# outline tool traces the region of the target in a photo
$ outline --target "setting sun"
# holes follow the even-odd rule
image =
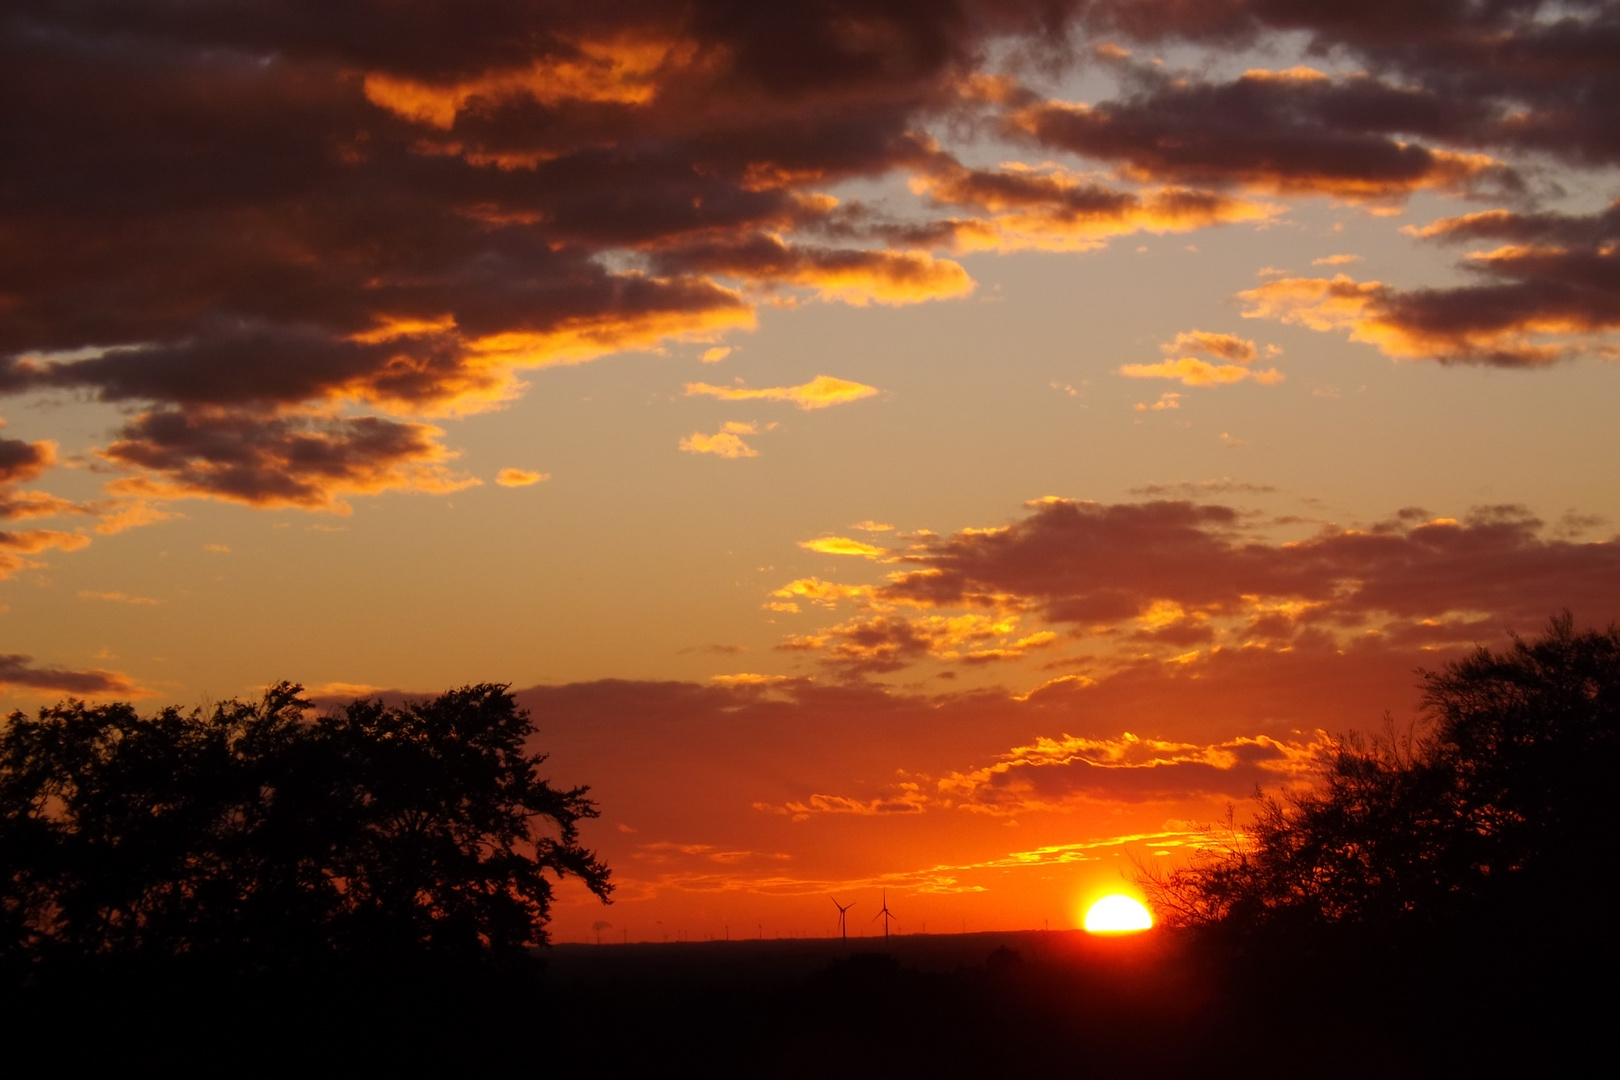
[[[1114,894],[1096,901],[1087,911],[1084,922],[1085,931],[1092,933],[1109,933],[1130,932],[1150,929],[1154,923],[1151,914],[1143,904],[1129,896]]]

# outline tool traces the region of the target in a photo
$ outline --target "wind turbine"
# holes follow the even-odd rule
[[[884,934],[886,940],[889,935],[889,921],[892,919],[897,922],[897,917],[887,908],[886,899],[886,889],[883,894],[883,905],[879,912],[874,917],[874,921],[880,917],[884,919]]]
[[[847,943],[847,925],[846,914],[849,909],[856,905],[853,901],[850,905],[843,905],[839,904],[836,898],[830,898],[838,909],[839,913],[839,923],[841,938]]]

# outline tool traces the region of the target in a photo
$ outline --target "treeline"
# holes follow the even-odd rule
[[[1612,797],[1620,755],[1620,630],[1576,632],[1568,614],[1554,619],[1547,634],[1496,654],[1484,648],[1437,671],[1423,672],[1422,719],[1412,729],[1339,738],[1311,788],[1284,798],[1260,797],[1255,816],[1226,854],[1147,881],[1160,915],[1179,925],[1277,933],[1333,925],[1356,925],[1393,933],[1437,930],[1482,918],[1567,922],[1571,912],[1609,907],[1608,889],[1595,887],[1615,849]]]
[[[1620,757],[1620,629],[1578,631],[1566,613],[1538,637],[1422,672],[1422,717],[1414,728],[1340,737],[1312,787],[1259,801],[1253,820],[1234,818],[1226,851],[1145,882],[1166,930],[1106,962],[1036,946],[1024,959],[1000,950],[980,967],[924,975],[878,957],[852,958],[813,978],[705,983],[693,974],[577,981],[530,963],[531,947],[544,942],[554,880],[572,874],[606,900],[609,872],[579,841],[577,823],[597,813],[584,788],[557,790],[542,779],[530,721],[502,686],[472,686],[405,707],[365,699],[321,716],[286,683],[256,702],[140,717],[130,705],[68,703],[7,719],[0,733],[0,1013],[24,1042],[65,1053],[82,1031],[119,1032],[119,1053],[146,1039],[146,1059],[183,1044],[202,1057],[251,1045],[277,1048],[290,1067],[318,1040],[355,1047],[350,1064],[422,1063],[430,1050],[452,1068],[484,1055],[608,1071],[690,1065],[708,1075],[1052,1076],[1074,1071],[1412,1076],[1530,1069],[1556,1073],[1606,1047],[1617,964],[1611,792]]]
[[[1488,1065],[1492,1057],[1537,1045],[1542,1056],[1588,1042],[1608,1024],[1619,936],[1613,908],[1616,852],[1613,794],[1620,765],[1620,629],[1577,631],[1567,612],[1540,636],[1496,653],[1486,649],[1422,675],[1422,711],[1414,727],[1339,738],[1310,788],[1281,797],[1260,795],[1252,821],[1229,821],[1224,852],[1143,881],[1161,918],[1194,933],[1207,952],[1225,957],[1228,983],[1258,1009],[1280,1018],[1337,1009],[1347,1016],[1382,1013],[1382,1024]]]
[[[0,736],[0,972],[12,984],[87,962],[185,960],[230,973],[283,972],[353,956],[518,959],[544,941],[554,877],[574,874],[605,901],[611,888],[608,870],[579,841],[576,823],[597,813],[584,788],[555,790],[537,772],[545,757],[528,749],[533,726],[502,685],[470,686],[399,708],[368,699],[317,717],[297,685],[282,683],[257,702],[227,701],[209,711],[168,708],[145,718],[125,703],[90,706],[76,700],[6,719]]]

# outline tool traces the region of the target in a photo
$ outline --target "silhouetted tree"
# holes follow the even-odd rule
[[[403,708],[368,699],[316,718],[298,686],[282,682],[255,703],[228,701],[207,712],[168,708],[145,718],[124,702],[91,707],[78,700],[7,718],[0,735],[0,956],[15,973],[59,957],[207,957],[247,970],[279,969],[344,955],[511,956],[545,940],[553,876],[575,875],[606,903],[611,889],[608,869],[578,842],[577,821],[597,815],[584,787],[556,790],[536,772],[546,756],[526,751],[532,723],[501,685],[468,686]]]
[[[1501,654],[1480,647],[1473,655],[1423,675],[1423,720],[1409,733],[1338,739],[1313,788],[1286,798],[1260,797],[1255,820],[1232,835],[1224,853],[1144,881],[1162,917],[1171,923],[1257,930],[1348,925],[1431,929],[1493,922],[1506,928],[1580,922],[1610,900],[1594,878],[1611,873],[1611,788],[1620,762],[1620,628],[1577,633],[1567,612],[1537,641],[1519,640]]]

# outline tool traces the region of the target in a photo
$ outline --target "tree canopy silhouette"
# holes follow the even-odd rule
[[[1256,931],[1351,926],[1427,932],[1488,924],[1500,929],[1609,923],[1609,892],[1593,884],[1613,848],[1610,791],[1620,759],[1620,628],[1576,633],[1571,615],[1555,616],[1544,636],[1497,653],[1484,648],[1437,671],[1424,671],[1421,722],[1407,733],[1339,738],[1312,789],[1283,798],[1261,797],[1256,816],[1224,854],[1145,880],[1160,914],[1168,923]]]
[[[554,876],[574,875],[606,903],[611,889],[608,869],[578,842],[577,822],[598,815],[585,787],[557,790],[537,773],[546,756],[526,750],[533,726],[504,686],[483,683],[399,707],[365,699],[317,717],[299,686],[282,682],[253,704],[234,700],[185,714],[173,706],[144,718],[126,703],[89,706],[77,700],[7,718],[0,732],[0,957],[15,974],[56,958],[202,956],[248,970],[283,969],[345,955],[514,956],[545,940]]]

